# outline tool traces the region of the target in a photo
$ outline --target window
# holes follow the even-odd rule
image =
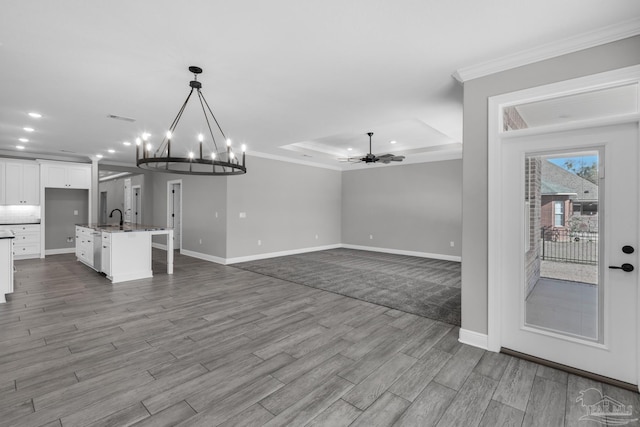
[[[564,225],[564,202],[562,201],[554,201],[554,226],[559,227],[563,227]]]

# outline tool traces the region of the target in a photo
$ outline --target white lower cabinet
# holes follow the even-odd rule
[[[111,233],[103,232],[102,235],[101,261],[102,271],[104,273],[109,277],[113,276],[112,275],[111,260]]]
[[[86,227],[76,226],[76,256],[78,260],[91,267],[94,268],[94,230]]]
[[[0,303],[6,302],[5,294],[13,293],[13,256],[12,249],[13,239],[8,237],[0,238]]]
[[[40,258],[41,224],[16,224],[14,225],[1,226],[3,228],[7,228],[14,232],[15,236],[14,240],[13,249],[14,258],[20,260],[18,259]]]

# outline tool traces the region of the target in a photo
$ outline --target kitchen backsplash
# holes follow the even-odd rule
[[[9,224],[32,223],[40,223],[41,217],[41,210],[40,206],[27,206],[12,205],[8,206],[0,206],[0,224]]]

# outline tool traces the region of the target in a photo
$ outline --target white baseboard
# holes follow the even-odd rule
[[[75,247],[70,247],[72,248],[49,249],[45,250],[45,255],[53,255],[62,254],[75,253]]]
[[[183,249],[181,249],[180,254],[207,261],[216,263],[224,265],[228,264],[228,260],[223,258],[207,254],[197,252]],[[163,249],[166,250],[166,247]]]
[[[111,280],[112,283],[118,283],[122,282],[142,279],[149,278],[153,277],[153,273],[152,270],[143,270],[145,271],[140,271],[132,273],[117,275],[119,276],[107,276],[107,278]]]
[[[401,255],[413,256],[417,257],[428,258],[458,262],[461,262],[461,257],[457,256],[431,253],[403,250],[376,247],[364,246],[360,245],[342,244],[341,247],[349,249],[363,250],[368,251],[378,252]]]
[[[427,258],[451,261],[457,262],[461,262],[461,257],[448,255],[384,248],[345,244],[334,244],[328,245],[304,248],[282,251],[258,254],[246,256],[229,258],[224,258],[189,250],[181,249],[180,253],[184,255],[224,265],[229,265],[237,263],[266,259],[312,252],[341,248],[370,251]],[[158,243],[152,243],[152,247],[166,251],[166,245]]]
[[[251,261],[271,258],[306,253],[339,248],[343,246],[340,244],[334,244],[332,245],[328,245],[313,247],[297,249],[275,252],[266,253],[247,256],[231,258],[226,258],[226,264],[232,264]]]
[[[154,248],[166,251],[167,249],[167,245],[165,244],[158,243],[152,242],[152,248]]]
[[[488,335],[464,329],[461,328],[459,332],[459,342],[486,350],[488,349]]]

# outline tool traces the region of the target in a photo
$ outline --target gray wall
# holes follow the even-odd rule
[[[75,247],[75,224],[87,222],[89,201],[88,200],[88,190],[46,188],[45,193],[45,250],[71,248]],[[71,242],[67,242],[67,237],[72,237],[74,238]],[[78,216],[74,215],[74,210],[78,210]]]
[[[222,258],[226,258],[227,224],[227,177],[198,176],[171,174],[155,172],[151,182],[153,202],[152,207],[152,225],[167,225],[167,182],[171,180],[182,180],[182,249]],[[166,240],[165,236],[154,236],[153,242],[165,244]],[[217,211],[218,217],[214,216]]]
[[[230,258],[335,244],[341,243],[341,172],[339,171],[256,157],[248,157],[247,162],[248,174],[229,178],[228,195],[228,216],[227,257]],[[246,219],[239,218],[240,212],[246,212]],[[258,239],[262,244],[258,246]]]
[[[111,181],[105,181],[98,184],[101,190],[121,191],[121,194],[114,195],[113,198],[109,195],[107,216],[112,209],[116,208],[123,209],[124,201],[124,178],[132,178],[132,185],[140,184],[142,191],[142,223],[147,224],[152,222],[153,194],[151,190],[151,183],[156,173],[146,171],[142,169],[134,167],[128,167],[112,165],[106,165],[100,164],[98,169],[121,172],[131,172],[133,175],[117,178],[119,190],[111,187],[116,184],[111,184],[105,185]],[[109,219],[109,222],[117,222],[116,213],[114,218]],[[98,205],[97,216],[99,221],[100,208]],[[98,191],[98,204],[100,199],[100,191]]]
[[[463,199],[462,302],[462,328],[481,333],[487,333],[487,211],[488,207],[487,160],[487,124],[488,120],[487,103],[488,97],[602,72],[633,65],[640,64],[640,35],[631,38],[570,54],[469,81],[464,84],[464,114]]]
[[[388,167],[379,167],[342,173],[342,243],[453,256],[461,256],[462,186],[462,160],[443,161]],[[449,246],[453,240],[455,247]]]
[[[111,179],[113,180],[103,181],[99,183],[98,201],[99,205],[98,216],[98,222],[102,221],[100,213],[102,211],[101,200],[101,193],[106,192],[107,194],[106,212],[107,216],[106,221],[108,223],[116,223],[119,221],[119,217],[118,213],[115,213],[113,219],[108,217],[109,213],[114,209],[119,209],[124,212],[124,179]]]

